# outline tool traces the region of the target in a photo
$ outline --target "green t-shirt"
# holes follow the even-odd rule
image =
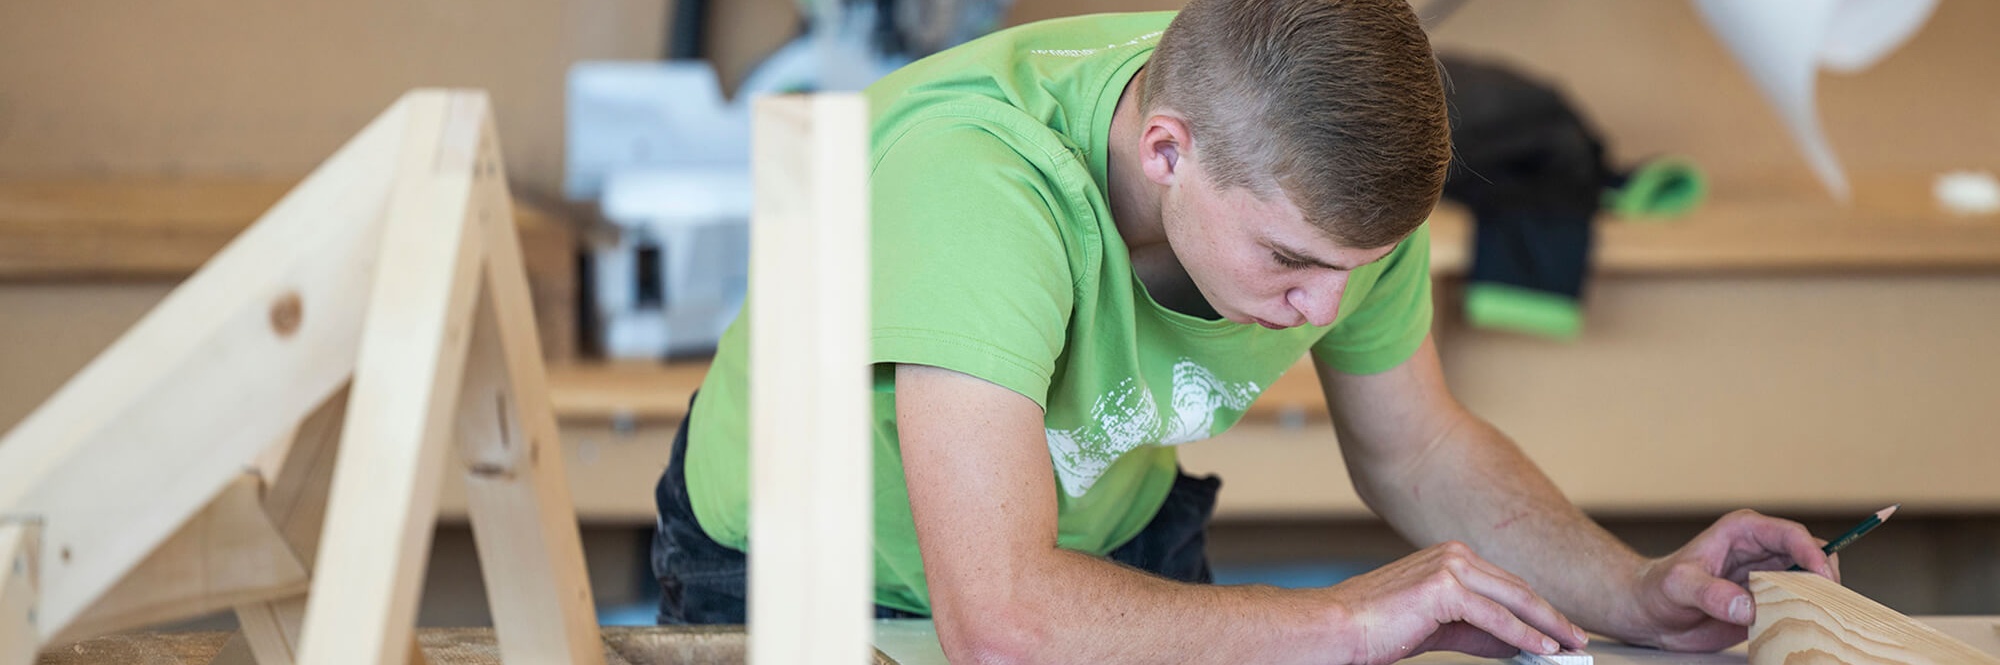
[[[1347,373],[1378,373],[1409,358],[1429,330],[1428,229],[1420,228],[1386,259],[1354,271],[1333,325],[1279,330],[1188,316],[1156,304],[1136,277],[1106,201],[1106,136],[1120,92],[1150,55],[1172,12],[1077,17],[1036,23],[997,33],[906,66],[869,88],[872,130],[874,423],[876,598],[880,605],[921,613],[931,610],[903,474],[894,407],[893,363],[931,365],[969,374],[1019,392],[1042,406],[1058,494],[1060,547],[1102,556],[1137,534],[1160,508],[1177,472],[1174,445],[1209,438],[1234,424],[1257,395],[1309,351]],[[703,531],[722,544],[748,549],[746,321],[740,318],[726,332],[691,414],[686,482]]]

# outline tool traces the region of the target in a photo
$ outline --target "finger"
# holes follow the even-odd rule
[[[1662,581],[1662,591],[1667,599],[1678,606],[1694,608],[1715,619],[1737,625],[1749,625],[1754,619],[1754,603],[1748,591],[1734,583],[1717,577],[1690,563],[1681,563],[1673,566]]]
[[[1816,538],[1802,525],[1797,522],[1759,515],[1746,519],[1742,529],[1748,539],[1736,539],[1732,549],[1746,555],[1745,559],[1754,559],[1763,554],[1775,554],[1784,556],[1803,569],[1830,577],[1831,572],[1826,555],[1821,549],[1825,542]]]
[[[1750,599],[1750,591],[1714,575],[1705,575],[1693,567],[1686,567],[1687,575],[1681,575],[1671,581],[1685,590],[1679,593],[1686,598],[1685,607],[1695,607],[1710,617],[1736,625],[1748,625],[1756,620],[1756,603]],[[1676,595],[1670,591],[1668,598]]]
[[[1840,582],[1841,578],[1838,554],[1828,555],[1828,567],[1830,571],[1829,579],[1837,583]]]
[[[1545,635],[1556,638],[1562,646],[1581,649],[1588,643],[1586,634],[1544,598],[1535,592],[1524,580],[1482,559],[1472,557],[1448,568],[1466,588],[1500,605],[1512,615],[1532,626]]]
[[[1454,651],[1487,658],[1508,658],[1520,652],[1519,648],[1495,637],[1478,628],[1464,622],[1452,622],[1439,627],[1438,631],[1422,645],[1422,651]]]
[[[1550,654],[1562,648],[1560,642],[1549,635],[1525,622],[1517,615],[1501,604],[1488,597],[1460,588],[1455,618],[1521,651],[1537,654]]]

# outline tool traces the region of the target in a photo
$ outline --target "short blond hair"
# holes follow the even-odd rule
[[[1145,113],[1168,107],[1184,115],[1193,135],[1191,150],[1220,186],[1246,188],[1264,197],[1274,192],[1288,197],[1307,219],[1338,242],[1359,248],[1377,248],[1397,242],[1421,224],[1438,201],[1452,152],[1439,64],[1407,0],[1191,0],[1170,24],[1146,68],[1139,103]]]

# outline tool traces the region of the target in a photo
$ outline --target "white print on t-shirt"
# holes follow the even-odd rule
[[[1121,44],[1108,44],[1100,48],[1062,49],[1033,49],[1028,52],[1037,55],[1045,55],[1067,57],[1084,57],[1096,54],[1102,51],[1141,44],[1152,40],[1163,34],[1160,30],[1140,36]]]
[[[1205,439],[1211,436],[1216,410],[1225,408],[1242,412],[1262,390],[1255,382],[1230,383],[1219,380],[1211,371],[1187,358],[1182,358],[1172,367],[1173,395],[1165,415],[1151,392],[1128,378],[1094,401],[1088,424],[1071,430],[1045,429],[1056,472],[1065,492],[1072,497],[1084,495],[1118,457],[1143,445],[1176,445]]]

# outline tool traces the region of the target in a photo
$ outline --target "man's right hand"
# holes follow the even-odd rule
[[[1509,657],[1520,651],[1547,655],[1561,648],[1581,649],[1587,640],[1584,632],[1533,591],[1525,581],[1478,556],[1470,547],[1455,541],[1436,545],[1324,590],[1346,609],[1347,639],[1341,641],[1357,649],[1345,662],[1372,664],[1389,663],[1429,651],[1448,650],[1495,658]]]

